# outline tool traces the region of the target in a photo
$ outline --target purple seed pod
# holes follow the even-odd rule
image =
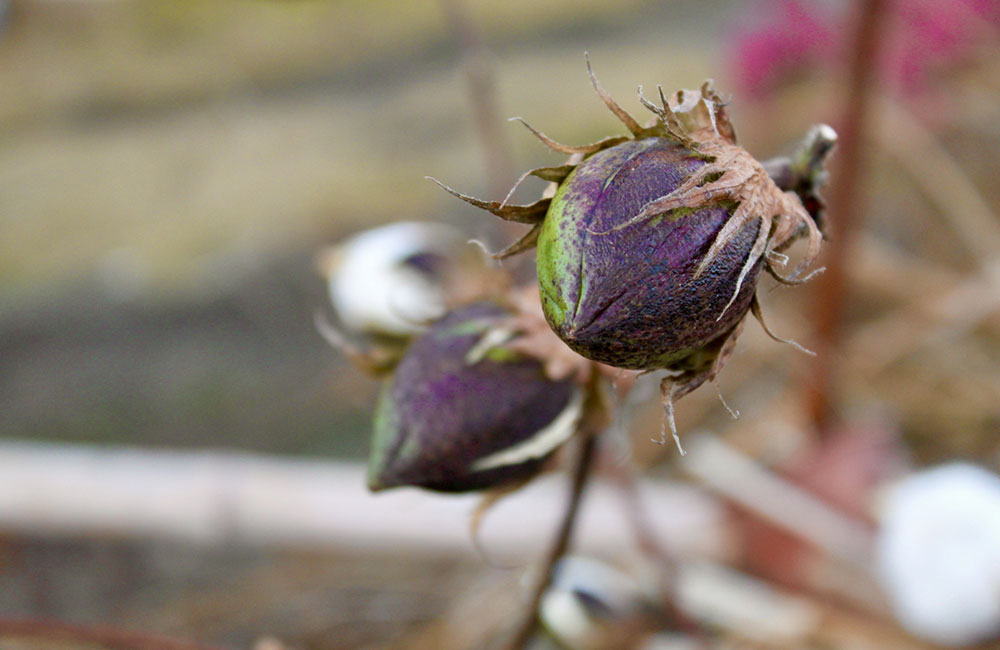
[[[448,191],[507,220],[532,224],[525,237],[497,255],[503,257],[536,246],[539,288],[546,321],[570,348],[588,359],[627,369],[666,369],[665,399],[678,397],[717,375],[748,311],[761,318],[754,291],[761,270],[766,270],[783,283],[802,283],[810,277],[802,272],[816,260],[823,235],[795,192],[779,190],[760,163],[738,145],[723,102],[707,81],[699,91],[681,90],[668,99],[660,89],[658,105],[638,95],[655,120],[643,127],[608,95],[590,71],[597,94],[631,133],[583,146],[565,146],[528,127],[547,146],[570,156],[567,164],[526,172],[555,184],[555,193],[529,205],[489,202]],[[782,272],[789,259],[780,252],[801,236],[809,242],[801,261],[793,270]],[[824,126],[810,135],[829,151],[836,134]]]
[[[552,329],[580,355],[617,367],[636,369],[668,367],[729,332],[748,310],[763,260],[759,256],[744,271],[744,265],[756,240],[760,224],[753,220],[742,225],[706,268],[701,264],[733,212],[732,203],[710,203],[703,207],[678,209],[629,223],[646,205],[669,194],[708,163],[686,147],[663,137],[629,141],[599,152],[583,161],[560,186],[544,219],[538,242],[537,267],[543,310]]]
[[[414,340],[383,389],[376,411],[373,441],[369,467],[369,488],[375,490],[408,485],[451,492],[481,489],[526,478],[538,471],[546,459],[575,432],[582,410],[582,393],[571,381],[551,381],[544,375],[542,363],[491,343],[489,336],[510,313],[493,303],[479,302],[451,312]]]

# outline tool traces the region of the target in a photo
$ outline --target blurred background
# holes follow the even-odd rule
[[[326,304],[326,286],[313,261],[319,249],[356,231],[401,219],[444,221],[498,249],[511,235],[423,179],[429,174],[469,194],[499,199],[521,170],[561,161],[507,116],[519,115],[561,142],[582,143],[623,131],[590,88],[582,55],[586,50],[605,88],[636,115],[635,87],[696,88],[709,76],[726,97],[742,145],[760,159],[787,152],[814,122],[840,123],[855,3],[608,0],[397,0],[264,1],[8,0],[0,14],[0,469],[0,616],[116,626],[236,647],[336,648],[469,647],[431,634],[463,602],[516,602],[516,571],[495,566],[473,549],[465,518],[476,501],[416,493],[368,498],[361,478],[377,384],[323,342],[312,315]],[[849,300],[835,354],[836,404],[846,429],[869,441],[837,446],[849,458],[823,482],[864,486],[838,504],[859,521],[872,521],[873,485],[922,467],[962,458],[996,472],[1000,465],[1000,201],[995,152],[1000,144],[1000,15],[993,1],[887,2],[862,154],[859,203],[846,271]],[[772,341],[751,323],[721,381],[727,401],[743,412],[734,424],[709,386],[678,403],[681,432],[716,432],[732,447],[825,495],[805,478],[835,464],[828,448],[789,455],[809,429],[800,390],[811,359]],[[740,520],[722,487],[678,469],[677,454],[646,442],[660,430],[655,399],[635,432],[636,467],[677,492],[667,503],[692,516],[697,533],[672,545],[679,558],[689,552],[806,593],[802,573],[754,555],[754,544],[779,544]],[[199,490],[157,497],[164,516],[131,526],[115,500],[144,490],[145,476],[185,475],[198,462],[232,476],[254,474],[292,495],[320,490],[310,505],[277,501],[248,528],[184,518],[203,506]],[[776,288],[764,282],[761,296],[772,327],[812,348],[816,287]],[[857,643],[826,641],[830,647],[928,647],[895,630],[890,614],[869,615],[855,602],[844,615]],[[444,500],[441,540],[417,540],[404,524],[392,529],[393,508],[418,508]],[[76,519],[30,502],[57,503],[74,493],[80,504]],[[86,468],[113,468],[117,482],[106,485]],[[0,648],[29,643],[0,631]],[[823,608],[844,601],[817,587]],[[358,523],[325,526],[324,517]]]

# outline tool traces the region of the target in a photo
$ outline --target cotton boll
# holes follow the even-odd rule
[[[510,316],[505,307],[482,300],[453,310],[411,341],[382,390],[376,410],[369,468],[369,486],[373,491],[410,485],[447,492],[479,490],[525,480],[540,471],[549,457],[576,432],[583,407],[583,395],[571,380],[550,381],[541,362],[494,343],[481,347],[498,325]]]
[[[400,222],[364,231],[321,254],[320,267],[328,281],[329,294],[338,317],[345,327],[352,331],[397,336],[406,336],[422,330],[425,322],[441,315],[444,310],[444,290],[441,284],[441,274],[464,244],[456,231],[442,224],[413,222]]]
[[[632,647],[662,623],[639,582],[630,576],[609,565],[594,559],[580,556],[567,556],[558,563],[551,586],[544,596],[539,607],[539,617],[545,628],[564,646],[578,650],[592,650],[608,648]]]
[[[921,472],[903,480],[891,489],[884,504],[878,542],[878,562],[880,575],[901,624],[913,634],[940,643],[951,645],[971,644],[1000,636],[1000,477],[973,465],[953,463]]]

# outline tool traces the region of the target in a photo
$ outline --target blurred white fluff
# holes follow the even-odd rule
[[[962,463],[952,463],[914,474],[891,488],[883,505],[878,545],[879,571],[900,623],[913,634],[943,644],[964,646],[1000,636],[1000,477],[975,466]]]
[[[565,646],[577,650],[589,650],[608,647],[608,636],[620,633],[619,626],[626,625],[635,617],[643,613],[646,596],[640,584],[630,576],[615,568],[598,560],[580,556],[565,556],[556,566],[552,584],[539,604],[539,617],[545,628]]]
[[[398,222],[364,231],[322,252],[319,258],[320,270],[327,279],[330,298],[341,322],[351,331],[399,336],[412,334],[421,330],[425,322],[440,316],[445,308],[444,290],[440,280],[441,267],[464,245],[457,231],[440,223]]]

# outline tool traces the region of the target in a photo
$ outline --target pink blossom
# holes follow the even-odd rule
[[[783,0],[777,3],[751,3],[738,19],[741,26],[732,33],[727,59],[732,78],[744,96],[762,97],[791,79],[814,76],[819,72],[832,73],[846,57],[852,22],[847,15],[829,15],[823,12],[823,5],[792,0]],[[979,44],[988,39],[995,38],[1000,20],[1000,4],[994,0],[895,0],[889,3],[883,34],[885,44],[882,61],[872,63],[878,65],[884,84],[910,95],[923,90],[935,74],[966,62],[974,55]]]

